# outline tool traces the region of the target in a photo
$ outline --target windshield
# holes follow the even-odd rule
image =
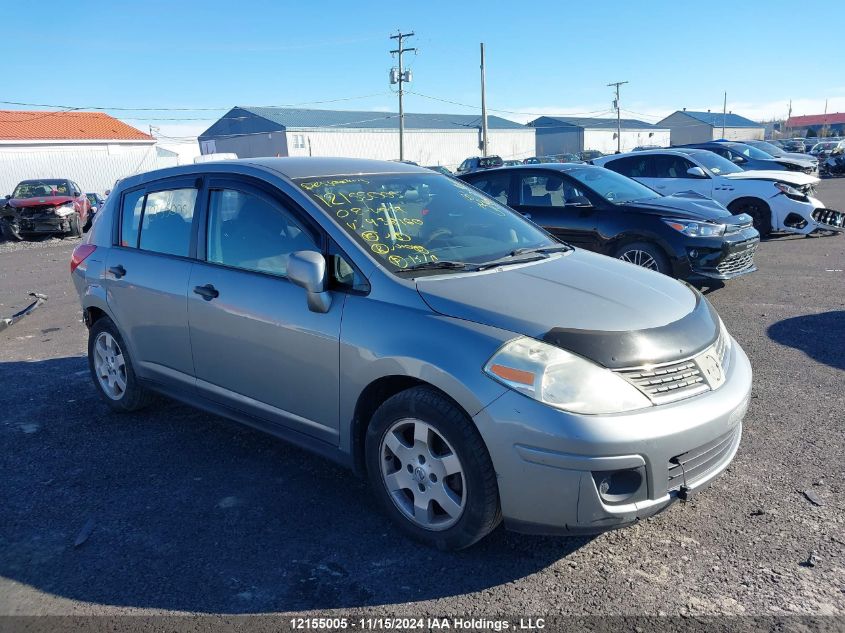
[[[610,170],[602,168],[589,168],[588,167],[570,170],[565,173],[593,191],[598,195],[615,204],[622,204],[636,200],[641,200],[661,197],[658,193],[634,180]]]
[[[733,173],[741,173],[744,171],[735,164],[721,156],[713,152],[704,151],[695,153],[694,156],[698,163],[716,175],[721,175]]]
[[[469,264],[479,264],[508,256],[518,249],[541,248],[557,244],[550,236],[502,204],[460,181],[437,174],[403,173],[344,177],[339,176],[297,180],[298,185],[348,233],[364,249],[369,252],[391,271],[432,263],[448,261]]]
[[[749,158],[764,160],[771,160],[773,156],[758,148],[750,145],[738,145],[734,148],[737,150],[743,155]]]
[[[773,156],[777,156],[781,154],[782,150],[775,145],[767,142],[760,141],[754,143],[753,146]]]
[[[26,181],[19,183],[12,194],[12,198],[19,199],[40,197],[61,196],[66,196],[70,195],[70,190],[67,181],[55,179],[46,179],[48,180]]]
[[[812,148],[814,152],[820,150],[824,151],[831,150],[837,147],[838,143],[836,142],[822,142],[817,144]]]

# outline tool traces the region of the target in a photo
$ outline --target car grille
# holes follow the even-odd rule
[[[668,479],[667,490],[678,490],[682,485],[691,486],[702,479],[722,465],[730,453],[735,442],[738,431],[738,428],[725,435],[699,447],[670,459],[668,463]]]
[[[722,374],[727,371],[728,352],[729,348],[728,339],[721,333],[714,344],[693,358],[663,364],[614,370],[620,375],[642,392],[656,405],[669,403],[709,391],[714,387],[705,375],[700,361],[707,355],[712,354],[719,362]]]
[[[758,246],[755,245],[745,251],[740,253],[735,253],[730,255],[717,264],[716,269],[720,274],[731,274],[743,271],[753,266],[753,259]]]

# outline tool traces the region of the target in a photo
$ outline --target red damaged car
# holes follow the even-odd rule
[[[21,181],[15,188],[13,193],[6,197],[5,205],[0,210],[0,229],[7,239],[23,239],[28,236],[39,234],[60,234],[79,237],[89,228],[92,216],[90,202],[77,184],[69,179],[36,179]]]

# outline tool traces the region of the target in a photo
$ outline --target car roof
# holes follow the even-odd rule
[[[215,174],[232,174],[243,173],[244,168],[260,168],[273,172],[289,180],[302,178],[340,176],[355,176],[380,173],[418,173],[431,175],[432,171],[424,167],[400,162],[353,158],[333,157],[286,157],[282,158],[250,158],[214,161],[166,168],[131,176],[121,180],[121,189],[170,177]]]
[[[596,158],[594,161],[599,161],[602,163],[624,157],[628,157],[632,156],[639,157],[651,155],[662,155],[666,154],[675,155],[688,155],[692,156],[706,153],[713,154],[709,150],[689,147],[672,147],[674,148],[654,149],[644,150],[633,152],[629,152],[618,154],[613,154]]]
[[[469,174],[470,176],[483,175],[504,171],[519,170],[530,170],[534,171],[541,170],[551,170],[563,172],[570,171],[576,169],[598,169],[598,167],[582,163],[542,163],[538,164],[522,164],[495,168]]]

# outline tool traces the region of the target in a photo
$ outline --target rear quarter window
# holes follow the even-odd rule
[[[121,208],[121,227],[119,245],[125,247],[138,248],[138,237],[141,217],[143,209],[144,197],[144,190],[129,192],[123,196]]]

